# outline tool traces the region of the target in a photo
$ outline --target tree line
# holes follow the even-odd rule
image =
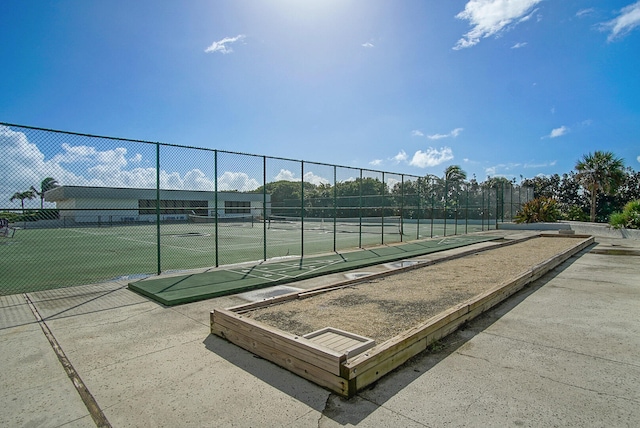
[[[416,218],[421,216],[420,211],[439,211],[436,216],[441,217],[465,207],[479,213],[492,205],[499,217],[505,214],[498,211],[514,202],[514,191],[520,197],[527,188],[532,189],[532,198],[550,198],[557,209],[557,218],[565,220],[608,222],[611,216],[622,211],[629,202],[640,200],[640,173],[625,165],[622,159],[607,151],[597,151],[583,155],[576,163],[574,172],[523,179],[518,186],[515,179],[511,180],[504,177],[489,177],[483,182],[478,182],[475,177],[469,180],[465,171],[458,165],[449,166],[441,177],[430,175],[389,185],[376,178],[362,178],[331,184],[316,185],[306,182],[276,181],[256,189],[256,193],[266,192],[271,195],[272,212],[277,215],[319,217],[344,217],[400,215],[400,207],[405,218]]]
[[[608,222],[611,216],[622,211],[627,203],[640,200],[640,173],[624,165],[624,161],[608,151],[598,151],[581,156],[575,166],[575,170],[561,175],[557,174],[524,179],[519,184],[504,177],[489,177],[485,182],[478,182],[475,177],[468,180],[466,172],[459,165],[452,165],[446,168],[442,177],[430,175],[400,182],[387,183],[377,178],[367,177],[330,184],[313,184],[309,182],[295,182],[283,180],[269,183],[256,189],[252,193],[268,193],[271,199],[272,213],[276,215],[322,217],[394,216],[402,215],[406,218],[418,218],[428,211],[439,211],[437,217],[471,207],[471,218],[477,215],[484,215],[483,210],[492,205],[495,210],[503,209],[506,204],[519,202],[523,189],[531,188],[533,198],[544,198],[552,200],[557,209],[557,217],[566,220]],[[9,200],[20,200],[23,214],[26,215],[24,201],[40,197],[40,213],[44,213],[44,196],[47,191],[60,186],[54,177],[45,177],[37,188],[31,185],[28,190],[15,192]],[[518,191],[518,199],[513,201],[514,191]],[[510,195],[511,201],[505,201],[506,195]]]
[[[504,205],[505,188],[509,191],[521,187],[502,177],[494,177],[480,184],[475,178],[468,180],[466,172],[459,165],[452,165],[446,168],[442,177],[429,175],[408,180],[383,182],[379,177],[365,177],[329,184],[316,185],[310,182],[290,181],[283,180],[269,183],[253,191],[257,193],[266,193],[270,195],[272,215],[290,217],[341,218],[402,216],[407,219],[426,218],[432,216],[439,218],[454,217],[463,206],[466,214],[470,218],[481,218],[488,215],[486,208],[492,205],[494,216],[497,204]]]
[[[624,166],[624,161],[611,152],[605,151],[596,151],[585,155],[577,161],[574,171],[560,175],[541,176],[522,180],[523,185],[533,187],[535,198],[547,198],[553,200],[558,208],[559,218],[567,220],[601,222],[606,223],[614,213],[621,212],[629,202],[640,200],[640,172]]]

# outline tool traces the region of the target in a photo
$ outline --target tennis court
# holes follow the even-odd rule
[[[112,188],[102,181],[80,180],[94,175],[93,168],[77,170],[78,182],[61,176],[59,170],[40,171],[23,182],[11,182],[10,192],[33,188],[41,179],[40,200],[27,200],[27,206],[19,210],[15,202],[8,206],[0,206],[0,217],[5,218],[11,228],[0,232],[0,295],[5,295],[117,280],[125,281],[155,275],[291,256],[300,257],[414,241],[432,237],[460,235],[497,228],[498,222],[510,221],[520,205],[534,196],[531,188],[494,180],[483,183],[441,179],[433,175],[419,176],[306,161],[153,142],[65,132],[5,123],[8,141],[28,141],[44,153],[59,153],[61,141],[79,147],[92,147],[101,152],[124,149],[145,157],[149,164],[144,177],[133,176]],[[45,190],[45,183],[58,184]]]
[[[253,264],[215,268],[203,273],[187,274],[142,280],[130,283],[128,288],[166,305],[176,305],[259,288],[283,284],[327,274],[406,259],[444,250],[497,239],[497,236],[475,235],[458,236],[426,240],[409,243],[319,256],[288,258],[275,262],[261,262]]]
[[[95,224],[90,227],[56,228],[35,228],[17,229],[13,238],[0,238],[0,295],[5,295],[116,280],[130,280],[165,273],[218,266],[290,256],[305,256],[411,241],[444,234],[443,224],[420,224],[403,222],[401,235],[397,219],[387,223],[383,234],[381,225],[377,228],[368,224],[361,229],[358,225],[343,222],[335,225],[328,221],[306,221],[304,228],[299,221],[277,219],[271,222],[250,221],[209,223],[123,224]],[[461,224],[455,228],[449,223],[447,233],[465,233],[465,225]],[[480,225],[469,225],[468,232],[480,230]]]

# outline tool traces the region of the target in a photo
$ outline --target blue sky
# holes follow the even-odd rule
[[[426,0],[404,1],[361,0],[167,1],[4,1],[0,18],[0,122],[274,156],[416,175],[441,175],[448,165],[460,165],[470,177],[504,176],[510,179],[570,172],[581,155],[598,150],[611,150],[635,170],[640,170],[640,0]],[[39,149],[43,156],[33,168],[46,168],[71,182],[100,184],[100,178],[84,173],[72,163],[92,158],[94,175],[100,163],[121,172],[142,171],[152,155],[133,148],[77,147],[70,145]],[[180,180],[195,169],[210,179],[211,171],[184,167],[190,158],[181,159]]]

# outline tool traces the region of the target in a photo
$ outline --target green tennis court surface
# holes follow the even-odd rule
[[[168,306],[186,303],[255,289],[283,284],[328,274],[415,257],[431,253],[487,241],[500,239],[496,236],[477,236],[463,235],[422,241],[350,252],[336,253],[329,255],[293,258],[275,262],[258,262],[254,265],[220,267],[208,272],[143,280],[129,283],[130,289]]]

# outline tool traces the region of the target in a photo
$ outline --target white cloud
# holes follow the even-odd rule
[[[412,158],[409,162],[409,165],[416,166],[421,168],[437,166],[438,165],[449,160],[453,159],[453,154],[451,148],[447,147],[442,147],[440,150],[430,147],[425,151],[419,150],[414,154]]]
[[[608,22],[601,24],[601,29],[605,31],[610,31],[608,38],[609,43],[617,38],[622,37],[640,25],[640,1],[627,6],[620,10],[619,16]]]
[[[503,163],[488,167],[484,168],[485,176],[492,177],[498,177],[511,178],[515,177],[513,171],[518,168],[524,166],[520,163],[508,162],[510,163]]]
[[[542,163],[535,164],[529,163],[525,163],[523,166],[523,168],[542,168],[551,166],[555,166],[557,162],[555,159],[554,161]]]
[[[256,180],[249,177],[246,173],[238,172],[228,172],[224,172],[222,176],[218,178],[218,189],[221,191],[233,190],[244,191],[250,191],[254,190],[260,186],[260,185]]]
[[[369,165],[374,166],[378,166],[382,165],[383,161],[380,159],[376,159],[369,162]]]
[[[463,131],[463,128],[456,128],[450,132],[450,135],[455,138],[456,137]]]
[[[411,136],[417,137],[421,137],[425,134],[418,130],[414,130],[412,131],[411,132]]]
[[[549,135],[546,137],[551,138],[556,138],[565,135],[569,130],[569,128],[563,125],[563,126],[553,129]]]
[[[438,134],[428,135],[427,138],[434,140],[435,140],[452,137],[454,138],[458,136],[463,130],[463,128],[456,128],[449,133],[447,134]]]
[[[533,12],[532,10],[536,4],[540,3],[543,0],[469,0],[465,6],[464,10],[456,15],[456,18],[468,21],[473,28],[460,39],[452,49],[458,50],[476,45],[481,39],[500,34],[506,28],[514,23],[519,23],[529,20]]]
[[[376,46],[369,42],[367,42],[360,45],[366,48],[372,48]]]
[[[289,170],[281,169],[278,174],[274,177],[274,181],[300,181],[300,179],[299,178],[295,179],[295,174]]]
[[[586,8],[588,9],[583,9],[579,10],[576,14],[576,17],[582,18],[582,17],[593,14],[595,11],[595,9],[593,8]]]
[[[402,181],[397,179],[391,178],[389,178],[386,183],[389,188],[392,189],[398,184],[401,184],[402,182]]]
[[[518,20],[518,24],[519,23],[525,22],[530,20],[533,15],[533,13],[538,9],[536,9],[529,14],[524,16]]]
[[[16,192],[26,191],[31,185],[36,187],[46,177],[53,177],[60,183],[69,183],[86,184],[87,180],[66,169],[56,161],[46,160],[44,155],[35,144],[29,142],[24,133],[13,131],[10,127],[0,126],[0,167],[4,178],[0,182],[0,206],[8,206],[10,197]],[[25,201],[25,207],[39,207],[39,201]],[[16,207],[20,207],[19,201]]]
[[[640,162],[640,155],[636,158],[638,162],[639,164]]]
[[[401,162],[405,162],[408,158],[408,156],[404,150],[401,150],[397,155],[392,158],[393,161],[397,164]]]
[[[300,178],[295,177],[295,173],[289,170],[281,169],[278,174],[274,177],[274,181],[286,181],[299,182]],[[331,182],[326,179],[311,172],[304,173],[304,181],[316,185],[324,184],[328,184]]]
[[[242,34],[234,37],[226,37],[218,41],[213,42],[210,46],[205,49],[205,53],[215,52],[219,52],[223,54],[228,54],[233,52],[233,49],[228,45],[243,40],[246,36]]]
[[[137,164],[143,162],[143,156],[137,152],[129,162],[126,147],[117,147],[109,150],[101,151],[94,147],[84,145],[74,146],[68,143],[61,143],[59,152],[47,159],[37,146],[29,141],[24,133],[14,131],[7,126],[0,126],[0,150],[4,155],[0,157],[0,168],[3,172],[3,179],[0,183],[0,206],[6,206],[11,195],[18,191],[25,191],[32,185],[37,188],[40,182],[46,177],[53,177],[62,185],[111,187],[156,188],[156,168],[131,167],[130,163]],[[216,187],[214,180],[199,169],[195,168],[182,173],[160,170],[160,185],[162,189],[212,190]],[[241,172],[225,172],[218,180],[218,189],[222,191],[226,190],[249,191],[258,188],[260,183]],[[26,201],[25,205],[30,208],[39,206],[39,200]]]
[[[304,181],[316,185],[316,186],[324,184],[328,184],[331,182],[330,181],[320,176],[316,175],[311,172],[307,172],[304,176]]]
[[[518,49],[523,47],[527,45],[527,42],[519,42],[521,43],[517,43],[510,48],[512,49]]]

